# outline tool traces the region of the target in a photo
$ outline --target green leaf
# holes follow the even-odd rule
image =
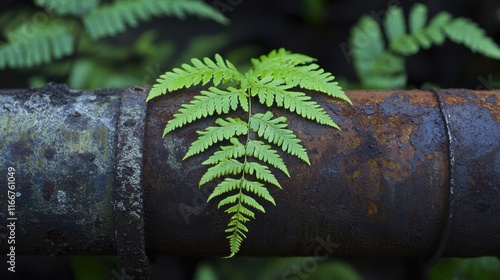
[[[215,123],[220,126],[208,127],[203,131],[198,131],[199,137],[192,143],[183,159],[184,159],[202,152],[215,143],[223,140],[227,140],[235,136],[244,135],[248,134],[248,124],[240,119],[228,118],[224,119],[218,118]]]
[[[216,164],[222,160],[226,159],[237,158],[244,156],[246,152],[245,149],[245,145],[244,145],[236,138],[231,138],[229,139],[232,144],[233,145],[227,146],[221,146],[221,150],[215,152],[215,153],[202,163],[203,165]]]
[[[88,0],[84,1],[80,0],[34,0],[34,2],[37,6],[42,7],[46,10],[54,13],[61,16],[68,15],[81,16],[85,15],[89,13],[99,5],[99,0]]]
[[[470,49],[475,52],[477,52],[491,58],[500,59],[500,48],[491,38],[486,36],[484,30],[480,28],[477,24],[467,19],[463,18],[459,18],[452,20],[449,24],[444,27],[445,32],[450,40],[457,43],[462,44]]]
[[[253,69],[258,77],[259,75],[258,73],[264,73],[271,69],[278,69],[282,67],[292,67],[301,64],[310,63],[316,60],[315,59],[305,55],[292,53],[288,51],[283,48],[271,51],[268,55],[263,55],[258,59],[252,59]]]
[[[154,85],[149,94],[147,100],[157,97],[166,93],[174,91],[183,88],[187,88],[199,84],[206,85],[210,80],[216,86],[225,80],[231,81],[229,80],[241,81],[245,79],[243,75],[228,61],[224,61],[220,55],[216,54],[215,57],[215,62],[205,56],[203,62],[194,58],[191,61],[192,64],[182,64],[180,68],[175,68],[171,71],[164,73],[157,81],[158,83]],[[233,88],[231,90],[240,94],[245,94]]]
[[[111,4],[101,6],[84,17],[84,21],[85,27],[92,38],[96,39],[117,34],[126,30],[128,26],[132,27],[136,27],[140,21],[145,21],[149,20],[153,17],[165,16],[174,16],[180,19],[184,19],[188,15],[195,15],[203,19],[209,19],[226,25],[229,21],[218,11],[213,7],[201,1],[193,0],[129,0],[127,1],[116,1]],[[79,1],[83,3],[88,1]]]
[[[409,23],[410,33],[414,33],[418,31],[423,28],[424,28],[427,18],[427,7],[422,4],[418,3],[414,5],[410,11],[409,16]]]
[[[300,143],[301,141],[295,136],[291,130],[287,129],[286,119],[285,117],[281,117],[273,119],[274,115],[270,112],[266,112],[265,114],[261,114],[261,113],[253,115],[250,119],[250,128],[256,132],[259,136],[264,138],[269,142],[277,145],[282,148],[283,151],[295,156],[304,161],[310,165],[310,162],[306,150]]]
[[[243,170],[244,164],[234,159],[227,160],[223,160],[218,163],[212,167],[210,167],[202,177],[199,184],[200,186],[204,184],[222,176],[229,175],[235,175],[241,173]]]
[[[247,156],[251,156],[255,157],[264,162],[270,164],[274,167],[280,170],[284,173],[290,178],[290,175],[287,168],[282,159],[275,150],[272,149],[270,145],[268,145],[261,141],[257,140],[250,140],[247,144]]]
[[[74,52],[74,40],[73,36],[62,22],[58,22],[54,21],[42,26],[36,26],[29,23],[23,23],[7,33],[6,35],[8,42],[0,45],[0,69],[8,68],[26,68],[44,64],[71,54]]]
[[[287,128],[287,120],[284,116],[275,118],[271,112],[261,113],[252,112],[252,97],[258,98],[261,103],[270,106],[276,105],[316,122],[338,128],[331,118],[320,105],[303,92],[289,91],[293,86],[323,92],[330,96],[351,102],[334,80],[334,76],[312,63],[314,59],[305,55],[295,54],[282,49],[252,60],[254,67],[242,76],[231,63],[216,54],[215,61],[206,58],[202,60],[192,59],[190,64],[185,64],[161,76],[157,84],[153,86],[147,100],[177,89],[212,82],[214,86],[196,96],[188,104],[183,104],[179,110],[166,125],[164,135],[195,120],[218,114],[225,114],[240,108],[247,112],[248,118],[244,121],[238,118],[216,119],[216,125],[197,132],[199,137],[190,145],[184,159],[202,152],[218,142],[229,140],[230,144],[222,146],[204,161],[202,165],[211,165],[199,181],[199,187],[216,179],[222,178],[208,198],[207,202],[220,197],[218,208],[227,207],[224,211],[231,216],[226,231],[230,244],[230,257],[234,256],[239,250],[248,230],[245,223],[256,217],[253,209],[266,213],[259,200],[265,200],[275,205],[276,203],[266,186],[267,184],[281,187],[270,166],[280,170],[290,177],[289,172],[282,158],[271,146],[252,138],[256,135],[249,132],[249,127],[260,137],[278,146],[284,151],[310,164],[306,150],[293,132]],[[243,143],[242,139],[242,134],[247,136]],[[226,87],[226,83],[231,83],[231,87]],[[392,58],[393,64],[398,61]],[[260,160],[254,162],[252,158]]]
[[[282,188],[281,187],[274,175],[271,173],[267,166],[254,162],[247,162],[244,166],[244,173],[247,174],[253,175],[255,173],[256,178],[260,180],[268,182],[280,188]],[[243,184],[244,186],[244,181]]]
[[[385,23],[384,25],[388,40],[391,42],[402,36],[406,35],[406,26],[404,17],[403,12],[401,7],[391,6],[389,8],[385,18]]]

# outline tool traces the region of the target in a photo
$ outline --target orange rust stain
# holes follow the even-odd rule
[[[432,159],[434,155],[432,154],[429,154],[425,155],[425,157],[427,160],[431,160]]]
[[[450,95],[451,96],[446,96],[444,99],[444,103],[447,105],[460,105],[464,103],[465,102],[464,98],[458,96],[454,96]]]
[[[369,202],[368,200],[368,215],[372,216],[377,214],[378,212],[378,208],[379,208],[378,204],[370,200]]]
[[[411,94],[409,101],[408,99],[409,104],[423,106],[421,105],[425,105],[425,107],[434,107],[438,105],[437,99],[435,97],[433,93],[429,91],[417,90],[413,90],[408,92],[412,94],[412,96]]]

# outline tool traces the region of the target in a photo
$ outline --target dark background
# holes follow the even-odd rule
[[[357,82],[352,64],[340,47],[343,42],[348,43],[350,29],[362,15],[369,14],[383,16],[389,4],[402,6],[406,14],[411,6],[418,2],[409,0],[396,1],[364,0],[351,1],[345,0],[330,1],[284,0],[265,1],[261,0],[233,0],[237,5],[223,12],[231,21],[230,25],[226,26],[213,22],[190,17],[183,21],[175,18],[156,18],[116,36],[99,40],[107,43],[125,48],[130,45],[146,30],[155,29],[158,34],[157,41],[169,40],[178,47],[173,57],[190,58],[189,53],[184,52],[189,40],[201,35],[214,36],[224,36],[225,40],[205,55],[212,57],[215,51],[234,60],[236,64],[245,62],[251,58],[281,47],[317,58],[320,65],[338,77],[347,78],[349,82]],[[427,82],[432,83],[444,88],[490,88],[495,85],[495,79],[500,82],[498,67],[500,63],[494,60],[472,52],[463,46],[448,41],[442,46],[434,46],[427,50],[422,50],[416,55],[409,57],[406,64],[409,77],[409,85],[418,87]],[[498,43],[500,37],[499,2],[492,0],[464,0],[460,1],[419,1],[429,7],[429,18],[440,11],[447,11],[457,17],[461,16],[474,20],[491,37]],[[0,88],[21,88],[30,86],[29,79],[32,75],[46,71],[50,65],[28,70],[0,69]],[[5,0],[0,3],[0,11],[19,7],[34,6],[30,1]],[[166,61],[158,60],[160,67],[157,75],[179,65],[180,61]],[[121,61],[122,65],[132,68],[137,61],[137,57],[128,57]],[[46,81],[67,82],[67,76],[50,76]],[[318,2],[323,6],[315,11],[308,2]],[[146,69],[138,67],[136,75],[149,75]],[[63,62],[80,57],[78,50],[73,56],[64,58]],[[140,79],[149,84],[155,83],[153,79]],[[213,3],[216,1],[208,0],[205,3]],[[120,67],[116,67],[116,72],[120,71]],[[104,83],[101,87],[110,86]],[[155,64],[151,69],[158,68]]]

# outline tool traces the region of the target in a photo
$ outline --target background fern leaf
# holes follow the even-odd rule
[[[238,215],[239,216],[247,216],[253,218],[255,218],[255,213],[243,205],[239,204],[232,206],[225,210],[226,213],[230,214],[234,213]],[[232,219],[231,220],[235,217],[234,216],[230,218]]]
[[[169,120],[164,130],[163,136],[177,128],[184,126],[186,123],[190,123],[196,120],[209,116],[216,114],[214,113],[220,114],[227,113],[231,110],[236,110],[238,106],[240,92],[236,91],[231,91],[221,90],[212,86],[208,91],[201,91],[199,95],[195,96],[193,100],[189,103],[182,105],[177,114],[175,114],[173,119]]]
[[[247,144],[247,156],[252,156],[266,163],[270,164],[274,167],[280,170],[284,173],[290,178],[290,175],[287,168],[282,159],[276,151],[272,149],[270,145],[268,145],[261,141],[257,140],[250,140]]]
[[[355,69],[364,87],[373,88],[400,88],[405,86],[407,78],[405,73],[404,56],[414,55],[422,48],[427,49],[434,44],[441,45],[447,36],[451,41],[464,45],[473,51],[493,58],[500,59],[500,48],[490,37],[486,36],[484,30],[470,20],[463,18],[452,19],[451,15],[445,12],[441,12],[432,18],[427,26],[425,25],[427,20],[427,7],[421,4],[415,4],[409,12],[409,34],[406,30],[402,7],[390,7],[384,21],[384,27],[388,40],[389,45],[386,49],[380,28],[374,18],[370,16],[363,16],[351,32],[351,43]]]
[[[392,6],[389,8],[385,18],[385,22],[384,25],[387,37],[389,42],[391,42],[402,36],[406,35],[406,25],[405,20],[402,9],[400,7]]]
[[[171,71],[167,72],[160,76],[157,80],[158,83],[154,85],[149,94],[147,100],[151,99],[166,93],[174,91],[178,89],[185,88],[202,83],[203,86],[212,79],[215,86],[224,80],[233,80],[240,81],[244,79],[243,75],[228,61],[224,61],[220,55],[216,54],[215,57],[215,62],[205,56],[203,63],[197,59],[191,59],[192,65],[184,64],[179,68],[175,68]],[[228,88],[229,91],[237,91],[235,88]],[[215,91],[216,88],[212,89]]]
[[[140,21],[146,21],[151,18],[165,15],[170,16],[175,16],[182,19],[189,15],[194,15],[204,19],[210,19],[223,24],[227,24],[228,20],[219,12],[214,8],[201,1],[193,0],[130,0],[126,1],[117,1],[109,5],[102,6],[97,9],[94,9],[91,13],[84,17],[84,24],[91,37],[95,39],[125,31],[128,26],[136,27]]]
[[[86,1],[78,0],[34,0],[35,4],[40,7],[42,7],[46,10],[54,13],[61,16],[68,15],[82,16],[87,14],[94,9],[99,5],[99,0],[84,0]]]
[[[320,124],[328,125],[341,130],[338,126],[325,111],[316,101],[311,100],[311,97],[301,92],[281,91],[280,92],[276,91],[275,94],[277,102],[279,107],[283,107],[291,112],[294,112],[303,117],[307,119],[313,120]],[[283,105],[281,106],[278,100],[282,100]]]
[[[425,26],[427,19],[427,8],[424,4],[416,3],[411,9],[409,15],[409,31],[410,33],[414,33],[425,27]]]
[[[300,141],[291,130],[287,129],[286,118],[282,117],[272,119],[274,115],[270,112],[266,112],[265,114],[255,114],[250,119],[250,128],[256,132],[261,137],[262,137],[271,143],[275,144],[282,148],[283,151],[295,156],[307,163],[310,166],[310,162],[306,150],[300,143]]]
[[[0,45],[0,69],[7,68],[21,68],[30,67],[50,62],[51,60],[60,58],[72,54],[74,50],[74,38],[64,24],[57,22],[53,22],[43,26],[38,26],[34,27],[26,23],[19,26],[6,34],[8,42]]]
[[[491,58],[500,59],[500,48],[491,38],[486,36],[484,30],[480,28],[477,24],[467,19],[463,18],[457,18],[445,26],[444,29],[449,39],[457,43],[462,44],[472,50],[472,51],[480,53],[486,56]]]
[[[244,189],[248,191],[258,195],[260,197],[270,202],[274,205],[276,205],[274,198],[270,195],[269,191],[264,186],[262,183],[254,181],[250,181],[243,179],[241,183],[243,188]]]
[[[260,58],[251,60],[255,73],[259,76],[265,72],[270,69],[278,69],[287,66],[287,68],[295,66],[301,64],[310,63],[316,60],[315,59],[305,55],[301,54],[296,54],[286,50],[283,47],[278,50],[272,50],[269,54],[260,56]]]
[[[206,150],[207,148],[220,141],[229,139],[235,136],[244,135],[248,134],[248,127],[247,123],[237,118],[228,118],[224,119],[218,118],[215,123],[220,126],[212,126],[208,127],[203,131],[198,131],[199,136],[197,140],[193,141],[183,159],[190,157]]]

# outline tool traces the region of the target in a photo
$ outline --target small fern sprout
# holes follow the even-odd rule
[[[279,148],[285,153],[295,156],[310,165],[307,151],[293,131],[287,128],[287,119],[283,116],[276,116],[270,111],[263,113],[254,113],[252,107],[253,99],[268,107],[281,107],[312,121],[339,129],[337,125],[320,105],[304,92],[293,90],[299,88],[316,91],[352,103],[334,80],[334,76],[324,70],[314,63],[315,59],[305,55],[292,53],[280,48],[251,61],[253,66],[250,70],[243,74],[232,64],[217,54],[214,60],[205,57],[201,60],[193,58],[190,64],[184,64],[160,76],[148,95],[148,101],[164,94],[199,84],[203,85],[212,84],[207,90],[203,90],[189,102],[182,105],[178,112],[166,124],[163,136],[194,121],[214,115],[223,115],[232,111],[243,110],[245,118],[229,117],[216,119],[215,124],[198,133],[198,138],[190,145],[184,159],[201,153],[213,145],[220,143],[220,148],[201,164],[210,166],[199,181],[200,187],[213,181],[218,183],[206,201],[219,200],[217,208],[225,208],[224,212],[230,215],[229,222],[225,231],[228,235],[231,257],[237,253],[249,230],[245,224],[256,217],[256,212],[266,212],[262,201],[276,205],[267,187],[273,186],[281,189],[281,185],[271,170],[271,167],[282,172],[287,176],[291,176],[282,158],[275,147]]]

